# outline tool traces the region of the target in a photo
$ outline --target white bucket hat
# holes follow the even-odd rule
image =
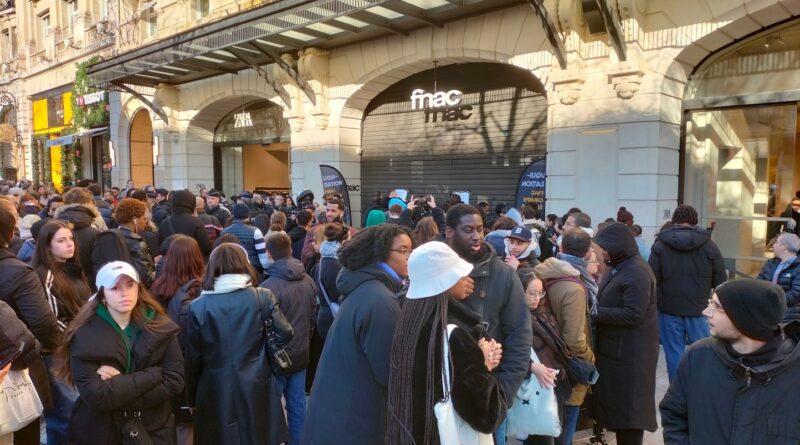
[[[120,277],[124,275],[129,277],[138,283],[139,279],[138,273],[132,265],[123,261],[116,261],[105,264],[98,272],[96,278],[96,288],[111,288],[115,286]]]
[[[409,278],[410,284],[405,298],[412,299],[418,299],[436,296],[448,290],[462,278],[468,275],[473,270],[473,265],[462,259],[445,243],[436,241],[431,241],[415,249],[411,254],[408,261]]]

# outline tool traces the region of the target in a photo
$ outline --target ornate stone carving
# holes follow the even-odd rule
[[[328,101],[329,69],[329,60],[330,52],[319,48],[307,48],[299,52],[298,69],[299,73],[309,84],[313,90],[315,95],[316,103],[313,107],[313,113],[315,124],[318,129],[326,129],[328,125],[330,112]]]
[[[613,87],[618,97],[624,100],[631,99],[639,90],[645,73],[640,63],[635,62],[638,58],[633,61],[619,64],[617,68],[610,71],[608,75],[608,81]]]
[[[560,102],[565,105],[572,105],[576,103],[580,97],[582,92],[582,87],[585,81],[583,74],[580,68],[580,63],[576,61],[571,69],[565,70],[559,70],[555,69],[551,74],[550,83],[552,83],[554,91]]]

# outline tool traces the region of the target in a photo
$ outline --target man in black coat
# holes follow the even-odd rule
[[[267,239],[266,248],[272,262],[266,270],[268,277],[260,286],[272,290],[276,297],[285,316],[293,327],[294,335],[285,348],[292,361],[292,368],[285,373],[276,377],[276,383],[285,400],[290,438],[290,445],[299,445],[305,419],[306,405],[305,391],[306,369],[309,363],[309,349],[316,311],[316,290],[313,279],[305,273],[305,268],[299,260],[292,257],[292,242],[287,234],[277,233]]]
[[[313,214],[307,210],[302,210],[297,213],[296,220],[297,225],[291,229],[288,233],[292,243],[292,255],[295,259],[300,260],[305,239],[308,232],[311,229],[313,221]]]
[[[783,322],[800,319],[800,259],[798,255],[800,248],[800,239],[797,235],[790,233],[784,233],[779,235],[773,247],[774,258],[767,262],[758,276],[758,279],[772,282],[778,285],[784,290],[787,309]]]
[[[186,235],[197,240],[201,251],[206,258],[210,253],[212,248],[208,233],[202,221],[194,214],[196,203],[196,199],[192,192],[188,190],[176,190],[171,193],[170,197],[172,210],[173,214],[160,223],[158,227],[158,231],[161,245],[168,236],[178,233]]]
[[[173,210],[171,200],[169,199],[170,195],[169,191],[165,189],[156,189],[156,196],[155,200],[156,204],[151,208],[152,218],[153,222],[158,225],[173,214]]]
[[[649,262],[656,279],[658,292],[658,318],[661,344],[663,345],[670,382],[675,376],[680,358],[687,346],[709,335],[708,324],[702,313],[707,303],[711,290],[726,280],[726,273],[722,254],[706,229],[697,226],[698,214],[692,206],[680,205],[674,211],[672,217],[673,225],[659,233],[651,251]]]
[[[689,347],[682,359],[677,374],[660,405],[664,444],[741,445],[778,445],[798,443],[797,402],[800,398],[800,323],[794,320],[781,328],[779,324],[786,308],[785,298],[781,289],[772,283],[750,279],[740,279],[727,282],[717,288],[703,313],[708,318],[712,337],[701,340]]]
[[[503,350],[502,360],[495,373],[505,394],[507,403],[511,405],[520,386],[528,371],[532,341],[532,329],[523,289],[515,270],[504,263],[497,255],[491,246],[484,242],[483,221],[479,212],[475,207],[467,204],[458,204],[448,209],[445,231],[449,246],[463,259],[473,264],[474,268],[470,275],[474,281],[474,291],[463,303],[480,316],[489,337],[502,344]],[[498,430],[496,435],[498,443],[505,444],[505,423]]]
[[[601,377],[593,388],[594,416],[598,424],[615,431],[618,445],[642,444],[644,430],[653,431],[657,429],[655,406],[655,386],[658,355],[658,325],[656,311],[656,282],[651,269],[638,253],[638,247],[629,228],[622,223],[613,223],[599,232],[594,241],[601,247],[603,259],[610,267],[599,287],[597,304],[591,318],[596,330],[597,339],[594,348],[597,367]]]

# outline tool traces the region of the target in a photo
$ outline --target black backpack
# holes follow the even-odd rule
[[[166,309],[167,314],[180,328],[178,338],[182,351],[185,351],[185,330],[189,322],[189,311],[183,309],[191,302],[191,298],[189,291],[194,285],[201,282],[197,279],[192,279],[177,290],[175,294],[169,302]]]
[[[94,242],[91,255],[91,260],[95,275],[104,264],[115,261],[124,261],[133,264],[132,256],[124,235],[119,229],[110,229],[99,233]]]

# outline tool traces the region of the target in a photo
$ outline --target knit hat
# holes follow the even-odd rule
[[[366,222],[366,226],[367,228],[375,226],[382,224],[386,222],[385,215],[383,210],[371,210],[368,214]]]
[[[249,208],[246,204],[242,203],[237,203],[233,208],[232,216],[236,220],[243,220],[249,218],[250,215]]]
[[[186,210],[189,212],[194,212],[196,204],[196,199],[194,195],[191,191],[187,190],[177,190],[172,192],[170,196],[170,202],[172,205],[173,209],[181,208]]]
[[[391,206],[396,205],[394,204],[400,205],[403,209],[407,208],[407,205],[402,199],[394,197],[396,198],[391,198],[388,203],[388,207],[391,208]]]
[[[723,309],[734,325],[745,336],[762,341],[768,341],[773,338],[782,320],[787,307],[784,291],[779,286],[767,281],[743,278],[726,282],[716,288],[715,292]]]
[[[624,224],[629,226],[633,224],[634,218],[631,212],[627,211],[626,207],[620,207],[617,216],[617,221]]]
[[[410,284],[406,295],[407,299],[418,299],[436,296],[448,290],[463,277],[468,275],[473,270],[473,265],[462,259],[445,243],[436,241],[431,241],[415,249],[411,254],[408,261],[409,279]]]
[[[34,214],[30,214],[23,217],[19,222],[18,226],[20,234],[20,238],[23,240],[27,240],[32,238],[31,229],[34,223],[42,219],[38,215]]]

